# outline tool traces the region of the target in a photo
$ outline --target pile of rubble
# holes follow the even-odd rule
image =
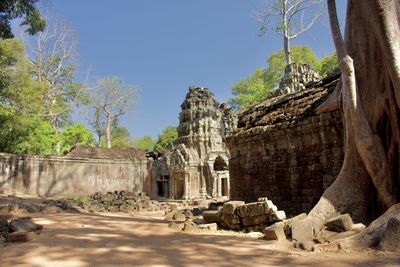
[[[14,218],[13,215],[7,214],[0,214],[0,243],[9,242],[25,241],[29,241],[33,239],[41,233],[43,226],[33,222],[31,217]]]
[[[171,225],[176,228],[180,228],[184,229],[188,228],[192,229],[196,228],[201,229],[217,229],[217,225],[220,228],[232,230],[259,231],[276,222],[284,220],[286,216],[284,211],[278,211],[277,207],[271,201],[266,198],[260,198],[258,202],[250,203],[246,204],[242,201],[230,201],[220,205],[210,205],[211,209],[203,211],[197,209],[193,209],[192,214],[187,210],[174,210],[166,214],[166,220],[186,221],[181,226]]]
[[[58,200],[48,199],[40,201],[36,201],[24,200],[14,197],[0,205],[0,214],[10,214],[17,215],[15,214],[38,213],[43,213],[52,214],[66,211],[73,212],[77,210],[72,206],[70,202],[66,200]]]
[[[91,212],[118,212],[131,213],[143,211],[158,211],[162,210],[162,205],[156,201],[152,201],[144,192],[135,192],[117,191],[104,193],[98,192],[90,196],[88,200],[82,203],[83,207]]]

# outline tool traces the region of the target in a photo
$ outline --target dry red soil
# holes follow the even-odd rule
[[[44,230],[37,238],[30,242],[24,243],[10,243],[0,249],[0,266],[27,266],[31,267],[42,266],[72,266],[76,267],[91,266],[259,266],[400,266],[400,254],[374,251],[345,251],[327,254],[319,252],[306,252],[292,248],[291,242],[281,243],[251,238],[218,235],[213,233],[194,233],[180,232],[170,229],[162,217],[138,216],[123,216],[116,214],[87,214],[83,213],[73,214],[64,213],[60,214],[37,214],[33,216],[36,223],[44,225]]]

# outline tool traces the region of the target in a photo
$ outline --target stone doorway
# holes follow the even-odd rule
[[[228,178],[224,177],[222,178],[221,179],[221,195],[224,196],[229,196],[228,182]]]
[[[170,196],[169,191],[169,176],[161,176],[159,180],[156,181],[157,187],[157,196],[162,197],[168,197]]]

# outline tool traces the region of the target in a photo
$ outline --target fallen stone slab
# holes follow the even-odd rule
[[[319,229],[319,228],[316,224],[316,223],[313,219],[307,218],[307,219],[295,221],[292,224],[291,228],[292,234],[292,238],[297,241],[302,242],[307,242],[313,240],[317,238],[316,233]]]
[[[20,218],[12,220],[9,224],[9,230],[11,233],[14,232],[26,233],[27,232],[40,232],[43,228],[43,226],[35,223],[33,222],[31,217],[22,217],[24,218]]]
[[[264,236],[265,239],[270,240],[277,240],[279,241],[286,240],[286,236],[284,230],[284,224],[282,223],[277,223],[273,225],[265,228],[264,228],[263,232]]]
[[[209,211],[204,211],[202,214],[204,222],[207,223],[217,223],[219,221],[219,217],[218,214],[219,214],[218,210],[207,210]]]
[[[221,213],[230,214],[234,214],[236,208],[245,204],[244,201],[230,201],[226,203],[225,203],[221,210],[220,211]]]
[[[353,223],[350,215],[348,214],[342,214],[344,215],[340,215],[327,220],[324,225],[326,226],[327,230],[338,232],[343,232],[352,229],[353,225]]]
[[[307,219],[307,214],[305,213],[303,213],[296,216],[286,220],[284,220],[284,229],[286,237],[291,237],[292,235],[292,225],[297,222],[305,219],[306,217]]]

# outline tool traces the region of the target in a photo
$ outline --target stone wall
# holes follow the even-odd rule
[[[333,90],[337,80],[316,88],[312,88],[292,94],[274,98],[248,109],[239,114],[238,131],[226,140],[231,156],[229,167],[231,180],[230,193],[232,200],[256,201],[260,197],[267,197],[289,214],[296,214],[309,211],[316,203],[324,191],[334,180],[341,169],[343,158],[343,130],[340,110],[335,110],[320,114],[314,112],[315,108],[323,102]]]
[[[0,154],[0,188],[10,188],[25,192],[47,196],[52,195],[69,195],[67,194],[80,195],[91,194],[99,191],[103,192],[119,190],[134,191],[147,191],[149,187],[147,180],[148,173],[147,168],[148,160],[145,158],[138,158],[129,160],[95,159],[84,158],[31,156],[21,156],[6,154]]]

